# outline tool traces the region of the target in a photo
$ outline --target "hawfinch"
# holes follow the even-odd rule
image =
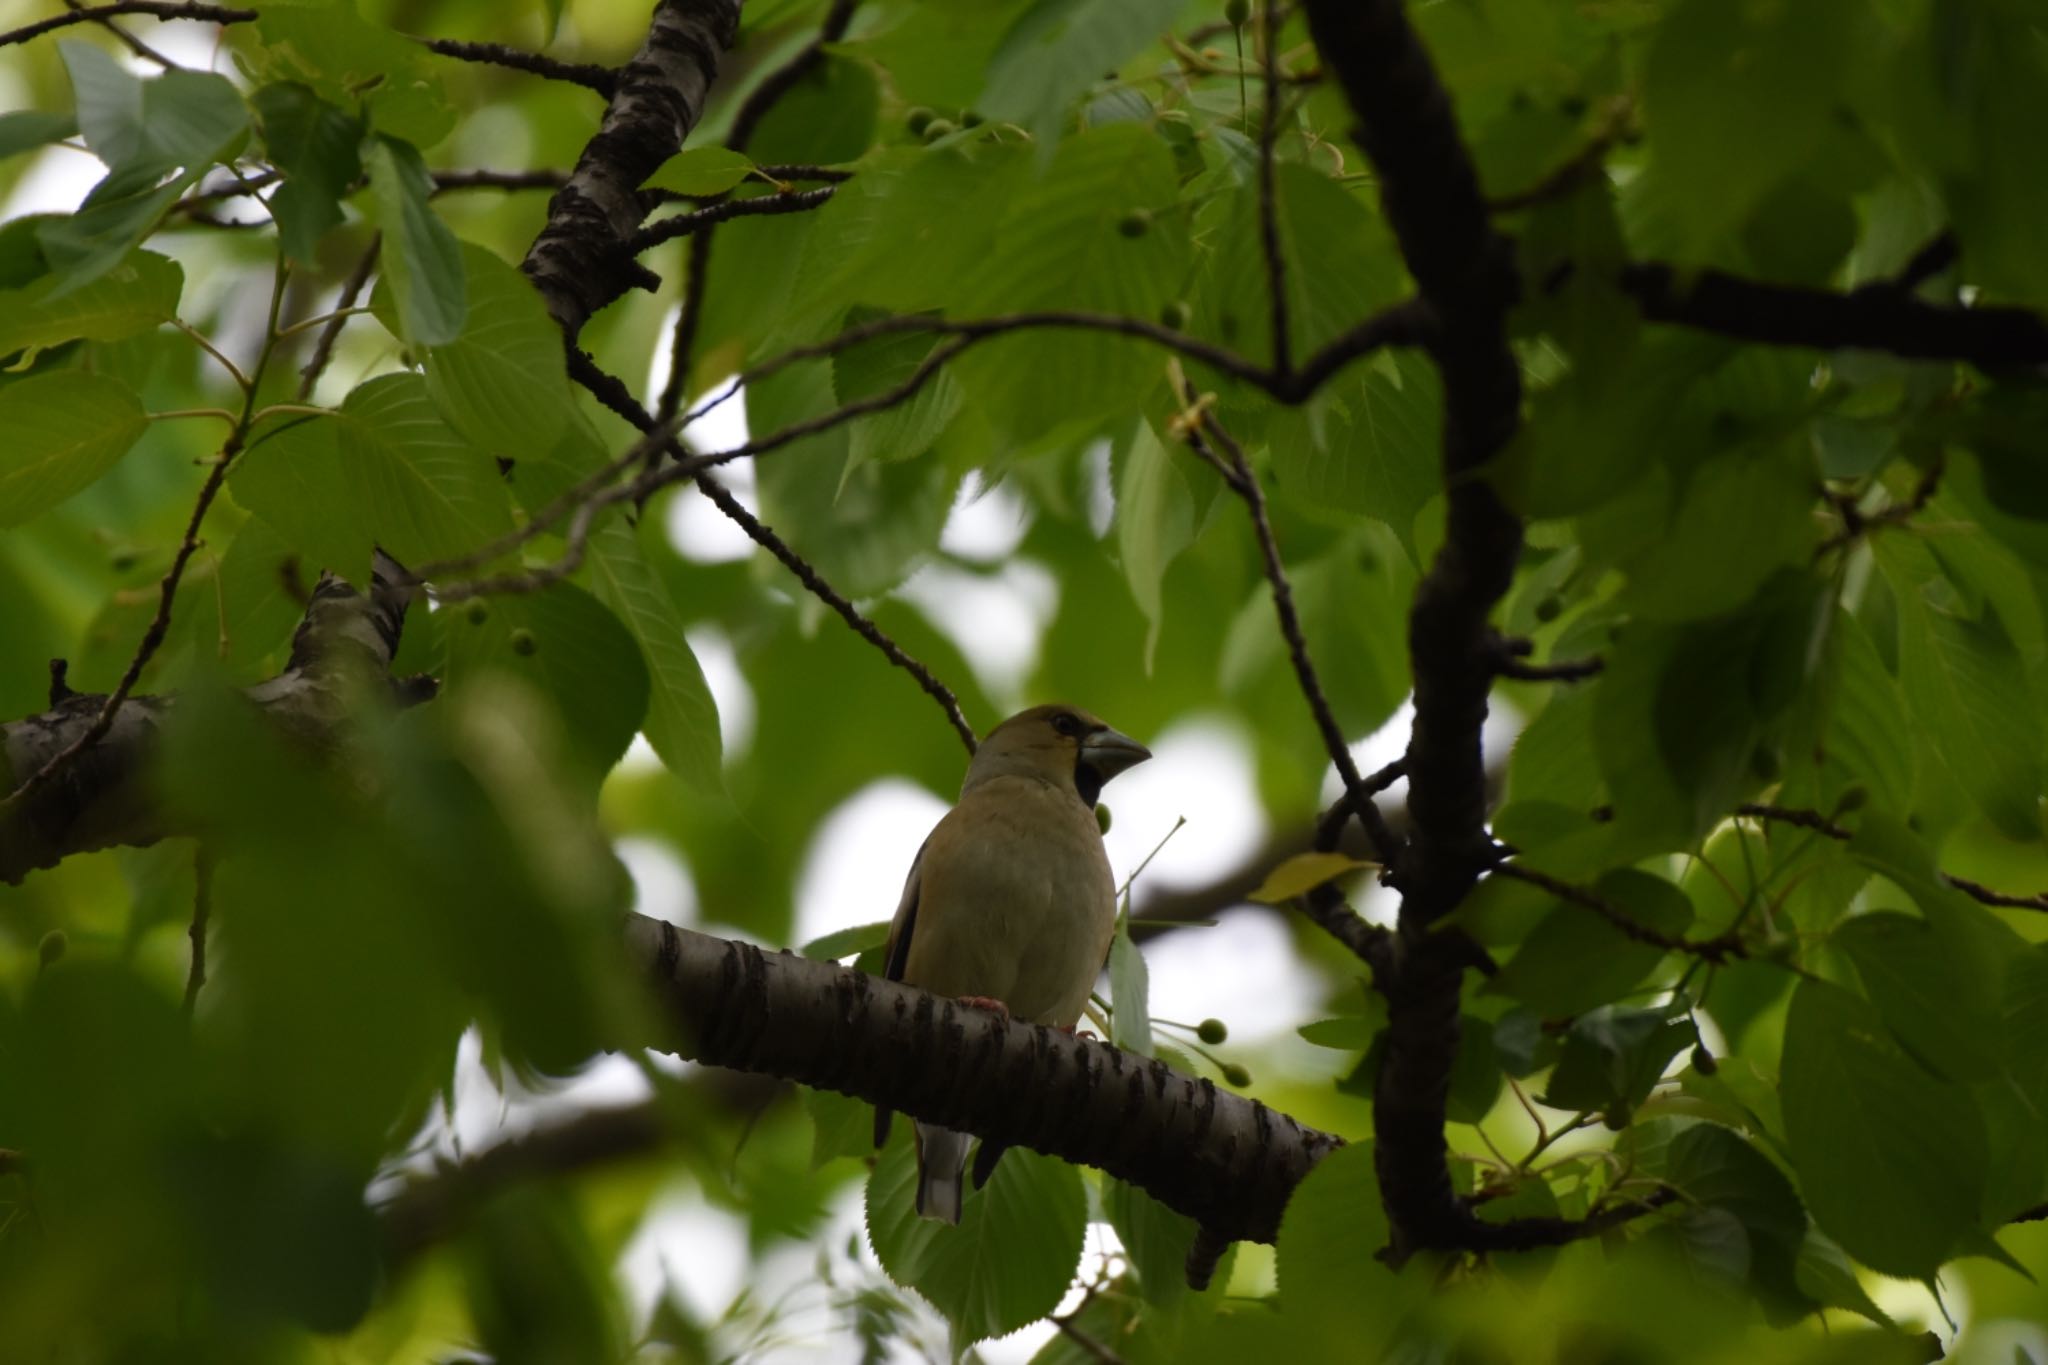
[[[1116,911],[1114,882],[1093,807],[1106,781],[1152,755],[1144,746],[1073,706],[1047,705],[1025,711],[1000,724],[981,743],[968,768],[959,801],[931,832],[913,862],[891,928],[885,955],[887,977],[1042,1025],[1071,1030],[1080,1018],[1112,941]],[[958,1222],[968,1135],[919,1122],[915,1126],[918,1167],[917,1213],[928,1218]],[[975,1170],[977,1187],[986,1180],[1002,1147],[985,1142]],[[879,1109],[876,1124],[877,1146],[886,1139],[891,1111]]]

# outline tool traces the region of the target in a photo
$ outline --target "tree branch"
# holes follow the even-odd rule
[[[0,34],[0,47],[22,43],[47,33],[81,23],[97,22],[126,15],[146,15],[168,20],[185,20],[229,24],[254,21],[258,16],[257,11],[182,0],[114,0],[114,2],[80,8]]]
[[[628,244],[628,250],[636,255],[675,238],[698,232],[716,223],[743,216],[770,216],[800,212],[822,205],[834,195],[835,186],[827,185],[816,189],[723,200],[706,207],[660,220],[636,233]]]
[[[437,54],[468,62],[500,66],[587,88],[609,98],[616,92],[620,74],[610,68],[592,64],[567,63],[535,52],[500,44],[421,38],[420,43]]]
[[[17,884],[32,870],[54,866],[69,855],[117,845],[145,845],[189,831],[173,813],[159,809],[147,789],[146,769],[165,718],[177,703],[171,696],[131,697],[114,709],[103,736],[48,781],[0,809],[0,883]],[[410,591],[404,571],[379,551],[368,598],[333,574],[322,575],[295,635],[287,667],[276,677],[244,690],[247,698],[289,734],[326,743],[359,704],[363,687],[382,684],[399,642]],[[51,710],[0,727],[0,755],[6,773],[39,772],[57,753],[77,743],[94,724],[109,698],[54,688]]]
[[[1462,975],[1473,954],[1464,936],[1430,932],[1498,858],[1485,827],[1487,784],[1480,737],[1493,677],[1491,611],[1510,585],[1522,544],[1522,525],[1477,471],[1513,437],[1520,415],[1520,371],[1506,337],[1505,317],[1518,292],[1510,244],[1492,229],[1474,165],[1458,134],[1449,99],[1399,0],[1310,0],[1304,8],[1325,70],[1334,73],[1359,121],[1354,134],[1378,174],[1384,211],[1438,327],[1429,348],[1442,376],[1445,420],[1442,464],[1448,505],[1444,543],[1417,590],[1408,625],[1416,713],[1406,759],[1412,827],[1397,936],[1374,980],[1389,1004],[1387,1043],[1375,1089],[1376,1164],[1398,1259],[1416,1249],[1464,1246],[1480,1235],[1478,1221],[1453,1193],[1444,1134],[1449,1077],[1458,1046]]]
[[[550,201],[548,221],[526,256],[524,267],[568,337],[574,338],[591,315],[636,285],[652,287],[652,277],[626,252],[626,244],[640,224],[646,207],[638,186],[678,149],[700,116],[720,58],[733,42],[738,22],[739,0],[660,0],[641,50],[622,70],[598,132],[585,147],[568,181]]]
[[[782,1077],[888,1106],[917,1118],[1101,1168],[1231,1239],[1273,1241],[1292,1188],[1341,1140],[1213,1085],[1095,1040],[1021,1022],[861,972],[711,937],[635,915],[626,924],[627,951],[651,981],[673,1034],[657,1045],[696,1060]]]
[[[1634,298],[1646,318],[1755,342],[1830,350],[1848,348],[1878,350],[1908,358],[1967,361],[1985,369],[2048,364],[2048,319],[2033,311],[2011,307],[1966,307],[1923,302],[1898,280],[1869,284],[1846,293],[1750,281],[1712,269],[1689,272],[1668,264],[1646,262],[1625,266],[1621,278],[1622,289]]]

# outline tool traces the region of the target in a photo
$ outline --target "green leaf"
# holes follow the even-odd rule
[[[431,346],[454,342],[462,332],[467,306],[465,278],[459,243],[430,207],[432,180],[414,146],[380,134],[364,142],[361,156],[370,181],[374,220],[384,235],[379,264],[396,297],[402,337],[413,344]]]
[[[1452,1067],[1446,1113],[1451,1122],[1474,1124],[1481,1122],[1491,1111],[1503,1085],[1503,1072],[1493,1044],[1494,1027],[1487,1019],[1468,1013],[1461,1017],[1458,1047]]]
[[[102,49],[78,40],[59,44],[78,98],[78,123],[90,149],[112,170],[107,184],[120,186],[94,193],[125,194],[143,188],[173,169],[200,171],[224,153],[248,128],[248,114],[238,91],[226,78],[212,73],[175,68],[145,82],[124,70]]]
[[[1995,1004],[1984,996],[1971,964],[1925,920],[1892,911],[1853,915],[1829,939],[1854,964],[1866,994],[1902,1047],[1937,1075],[1956,1081],[1984,1080],[2001,1069]]]
[[[426,379],[428,391],[450,424],[467,439],[490,453],[529,459],[556,443],[572,410],[561,333],[527,277],[480,246],[461,242],[462,276],[468,304],[459,335],[445,344],[429,345]]]
[[[918,1218],[914,1210],[915,1164],[907,1134],[893,1139],[880,1154],[866,1187],[866,1226],[876,1255],[893,1282],[916,1290],[948,1318],[960,1345],[1008,1333],[1051,1312],[1065,1292],[1080,1257],[1087,1216],[1085,1195],[1079,1171],[1063,1162],[1023,1148],[1009,1150],[983,1189],[967,1192],[958,1226]]]
[[[872,460],[902,460],[926,454],[959,412],[962,400],[959,385],[945,369],[925,378],[919,390],[906,401],[856,420],[850,426],[848,471]],[[930,336],[904,333],[877,337],[873,341],[838,351],[833,358],[833,391],[842,405],[890,391],[909,381],[938,343]],[[849,328],[885,315],[857,308],[847,317]]]
[[[1397,1331],[1402,1286],[1377,1256],[1388,1242],[1388,1229],[1381,1203],[1371,1143],[1361,1141],[1332,1151],[1313,1167],[1289,1197],[1276,1246],[1278,1286],[1283,1314],[1303,1316],[1327,1325],[1324,1340],[1343,1340],[1360,1361],[1380,1358],[1379,1348]]]
[[[879,921],[829,933],[803,945],[799,951],[806,958],[835,961],[883,946],[887,939],[891,926],[890,921]]]
[[[1961,1237],[1976,1224],[1986,1172],[1986,1137],[1981,1117],[1963,1089],[1936,1080],[1889,1044],[1874,1010],[1842,988],[1806,979],[1795,991],[1786,1027],[1781,1085],[1787,1137],[1806,1201],[1817,1222],[1850,1254],[1874,1269],[1901,1277],[1926,1278],[1952,1255]]]
[[[271,526],[297,560],[306,585],[324,571],[331,571],[351,582],[365,581],[377,535],[362,481],[351,476],[341,457],[340,434],[344,422],[338,417],[296,417],[262,423],[229,473],[228,486],[236,502]]]
[[[1183,0],[1038,0],[1010,27],[990,58],[979,108],[988,118],[1019,123],[1044,142],[1050,142],[1069,103],[1089,88],[1104,73],[1113,71],[1179,16]]]
[[[42,276],[18,288],[0,291],[0,355],[27,348],[44,347],[75,339],[114,341],[151,330],[176,316],[185,274],[176,262],[155,253],[138,251],[97,279],[53,298],[59,282],[55,276]]]
[[[2040,839],[2044,738],[2041,718],[2012,639],[1994,614],[1973,620],[1931,603],[1880,546],[1880,559],[1894,579],[1900,606],[1900,672],[1907,703],[1962,788],[1999,830],[2012,838],[2031,842]]]
[[[684,624],[663,582],[649,568],[633,532],[619,519],[604,522],[589,538],[588,558],[594,590],[625,624],[644,656],[651,688],[644,727],[648,740],[669,770],[703,793],[722,793],[722,739],[716,705],[699,664],[685,637]]]
[[[1321,390],[1305,404],[1275,411],[1268,429],[1274,475],[1281,488],[1308,506],[1363,513],[1388,523],[1412,554],[1415,515],[1440,488],[1441,388],[1434,366],[1421,356],[1405,352],[1355,368]]]
[[[458,621],[448,627],[447,690],[451,697],[480,685],[489,674],[508,674],[529,683],[548,701],[583,768],[580,776],[594,780],[602,777],[626,750],[647,712],[650,689],[648,669],[638,643],[616,616],[590,594],[570,583],[556,583],[536,593],[496,597],[484,622]]]
[[[408,373],[378,377],[348,393],[340,408],[339,453],[349,480],[361,484],[364,503],[378,542],[403,563],[414,566],[467,552],[511,531],[509,502],[491,459],[466,442],[442,420],[423,377]]]
[[[1662,960],[1665,950],[1630,938],[1597,913],[1577,905],[1559,904],[1546,916],[1487,989],[1521,1000],[1548,1018],[1566,1018],[1615,1001],[1639,985]],[[1666,880],[1628,867],[1602,875],[1595,889],[1606,902],[1628,918],[1660,934],[1677,937],[1693,922],[1692,905],[1683,892]]]
[[[1400,296],[1404,277],[1389,229],[1367,206],[1367,201],[1319,170],[1293,161],[1275,166],[1275,227],[1283,260],[1289,263],[1283,282],[1290,347],[1297,363]],[[1272,315],[1266,272],[1256,181],[1244,184],[1228,197],[1195,318],[1196,333],[1264,364],[1272,355]]]
[[[1546,1086],[1544,1102],[1558,1108],[1605,1112],[1611,1118],[1624,1117],[1640,1106],[1675,1055],[1696,1040],[1695,1028],[1682,1014],[1674,1020],[1669,1009],[1644,1010],[1603,1005],[1578,1017],[1567,1034],[1559,1061]]]
[[[1836,1243],[1817,1228],[1808,1227],[1800,1246],[1795,1269],[1797,1286],[1802,1292],[1823,1305],[1856,1313],[1885,1328],[1897,1331],[1897,1324],[1876,1305],[1862,1285],[1855,1265]]]
[[[994,244],[954,297],[942,300],[951,315],[982,316],[1045,308],[1077,309],[1153,320],[1183,288],[1188,250],[1188,224],[1176,204],[1176,179],[1170,151],[1150,127],[1117,123],[1063,139],[1043,177],[1015,193]],[[1053,414],[1070,424],[1124,411],[1163,379],[1164,361],[1158,349],[1137,340],[1088,331],[1032,328],[979,344],[955,364],[970,404],[1013,446],[1043,438]],[[961,210],[947,208],[949,226]]]
[[[1148,422],[1140,421],[1123,455],[1117,491],[1117,545],[1125,577],[1148,625],[1144,657],[1149,674],[1163,623],[1161,584],[1168,566],[1191,541],[1194,533],[1194,495],[1187,482],[1183,455],[1161,443]]]
[[[838,1157],[865,1158],[873,1149],[874,1108],[866,1102],[834,1091],[802,1087],[801,1092],[806,1110],[813,1123],[813,1143],[810,1163],[813,1170]]]
[[[323,232],[343,221],[339,202],[362,173],[360,146],[364,131],[363,124],[298,82],[277,82],[260,89],[251,97],[270,157],[287,179],[269,201],[285,250],[294,260],[313,262]]]
[[[1645,115],[1659,188],[1673,199],[1688,255],[1697,259],[1743,221],[1768,191],[1799,167],[1819,142],[1854,49],[1843,35],[1857,24],[1857,7],[1845,0],[1808,0],[1804,3],[1766,6],[1727,5],[1717,0],[1683,0],[1666,14],[1652,40],[1644,68]]]
[[[1787,746],[1795,759],[1816,753],[1821,757],[1822,772],[1817,804],[1830,809],[1850,786],[1861,786],[1875,808],[1900,815],[1909,811],[1914,791],[1914,747],[1900,741],[1909,731],[1906,711],[1897,681],[1887,671],[1863,624],[1852,615],[1838,609],[1828,632],[1827,654],[1816,695],[1817,711],[1812,744]]]
[[[73,135],[79,131],[76,119],[71,115],[53,111],[22,109],[0,114],[0,161]]]
[[[249,70],[265,82],[289,81],[307,85],[330,104],[347,109],[363,109],[375,129],[422,148],[435,144],[454,126],[454,115],[444,99],[426,48],[390,28],[367,21],[347,2],[264,5],[254,26],[240,24],[228,30],[228,41],[241,53]]]
[[[754,162],[744,154],[727,148],[713,145],[686,149],[669,158],[646,181],[643,188],[666,190],[689,196],[711,196],[721,194],[742,182],[753,172]]]
[[[937,543],[953,498],[955,478],[938,459],[874,462],[849,469],[850,437],[844,426],[788,444],[756,461],[762,517],[802,551],[829,583],[856,600],[895,587]],[[828,365],[792,366],[745,389],[749,428],[757,439],[834,408]]]
[[[1112,1005],[1111,1040],[1115,1046],[1149,1056],[1153,1054],[1153,1040],[1149,1010],[1149,973],[1142,952],[1131,938],[1127,909],[1119,915],[1108,958]]]
[[[1308,851],[1291,856],[1269,871],[1257,889],[1248,894],[1248,899],[1261,904],[1277,904],[1290,900],[1349,872],[1377,865],[1368,861],[1333,852]]]
[[[1138,1279],[1140,1289],[1147,1301],[1170,1309],[1188,1294],[1184,1268],[1198,1228],[1193,1220],[1159,1202],[1142,1189],[1112,1177],[1105,1180],[1104,1207]]]
[[[1800,1291],[1795,1270],[1808,1229],[1806,1214],[1791,1183],[1775,1163],[1735,1133],[1711,1123],[1695,1123],[1675,1135],[1663,1157],[1663,1177],[1693,1204],[1727,1213],[1739,1220],[1747,1235],[1750,1253],[1745,1273],[1761,1295],[1784,1302],[1798,1299]]]
[[[1811,506],[1815,474],[1780,445],[1756,451],[1738,450],[1710,460],[1690,474],[1672,494],[1665,531],[1624,564],[1630,581],[1620,600],[1631,613],[1650,620],[1694,620],[1718,615],[1743,605],[1774,573],[1809,562],[1816,540]]]
[[[149,424],[136,394],[117,380],[75,371],[60,371],[26,378],[0,388],[0,430],[8,433],[0,446],[0,525],[19,525],[58,505],[97,481],[135,444]]]
[[[822,59],[811,64],[796,83],[781,94],[762,116],[749,145],[750,154],[763,163],[833,164],[855,160],[868,150],[874,136],[880,94],[874,70],[866,63],[827,48]]]
[[[1309,563],[1288,566],[1295,604],[1313,659],[1344,658],[1346,666],[1322,678],[1337,719],[1347,735],[1372,733],[1394,713],[1409,690],[1405,619],[1417,576],[1391,529],[1368,521],[1332,549]],[[1232,623],[1224,648],[1221,681],[1226,692],[1239,693],[1264,677],[1289,668],[1268,586],[1256,585]]]

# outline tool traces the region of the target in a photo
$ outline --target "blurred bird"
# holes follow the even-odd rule
[[[912,864],[885,950],[886,977],[1032,1022],[1071,1031],[1082,1014],[1111,943],[1116,913],[1114,882],[1093,808],[1106,781],[1152,755],[1144,746],[1076,707],[1049,705],[1026,710],[1000,724],[982,741],[969,766],[959,801],[931,832]],[[915,1125],[919,1178],[915,1207],[920,1216],[958,1222],[968,1135],[920,1122]],[[1003,1148],[985,1141],[975,1167],[975,1186],[984,1184]],[[879,1108],[874,1131],[878,1147],[886,1139],[892,1111]]]

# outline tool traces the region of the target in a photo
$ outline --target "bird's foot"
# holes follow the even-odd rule
[[[957,1003],[994,1012],[1007,1018],[1010,1013],[1008,1006],[1002,1001],[996,998],[981,996],[961,996],[956,998]]]
[[[1098,1037],[1092,1029],[1084,1028],[1078,1028],[1072,1025],[1064,1027],[1061,1031],[1081,1039],[1092,1040],[1098,1040]]]

